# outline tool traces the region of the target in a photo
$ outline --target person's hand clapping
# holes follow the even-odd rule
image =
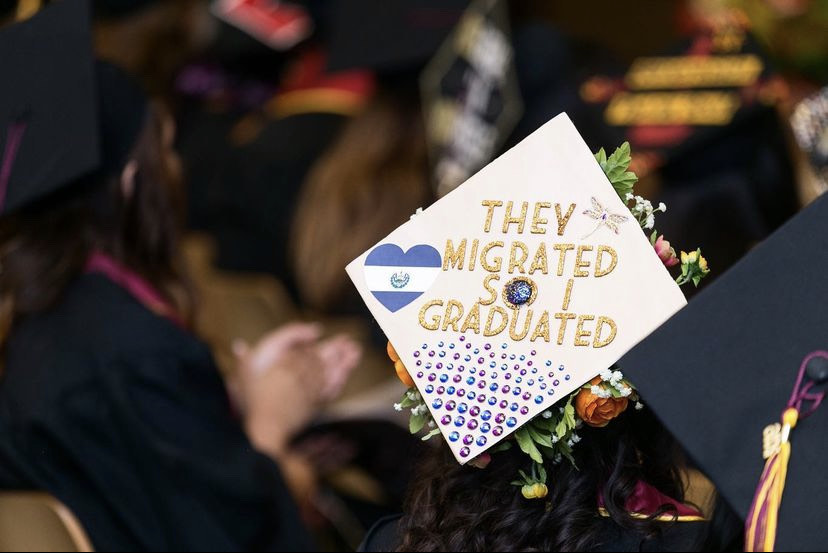
[[[355,341],[343,335],[321,340],[321,328],[316,324],[292,323],[273,331],[251,347],[241,341],[233,345],[238,362],[238,369],[234,384],[237,399],[244,414],[246,430],[251,441],[257,448],[275,458],[281,457],[290,438],[312,418],[320,403],[333,399],[340,393],[350,374],[361,358],[361,348]]]

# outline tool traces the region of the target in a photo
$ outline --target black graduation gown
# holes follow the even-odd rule
[[[276,464],[253,449],[231,411],[223,383],[206,346],[172,322],[149,311],[130,294],[103,275],[88,274],[78,278],[55,309],[22,321],[14,330],[5,349],[5,366],[0,385],[0,485],[3,489],[48,491],[68,506],[81,521],[97,550],[305,550],[311,546]]]

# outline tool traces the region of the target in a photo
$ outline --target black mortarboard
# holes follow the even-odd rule
[[[116,170],[123,164],[143,126],[146,112],[146,97],[120,70],[108,65],[94,62],[90,26],[89,0],[64,0],[52,4],[30,19],[5,28],[0,34],[0,73],[9,85],[0,88],[0,215],[7,214],[30,204],[99,169]]]
[[[778,429],[765,430],[768,425],[779,423],[795,387],[806,396],[799,420],[790,435],[790,457],[778,518],[776,549],[798,551],[823,550],[828,542],[828,527],[825,523],[828,477],[825,467],[828,454],[828,407],[816,409],[805,419],[805,414],[818,404],[826,384],[806,384],[828,376],[828,310],[824,307],[828,291],[828,196],[823,196],[778,230],[618,362],[649,405],[717,486],[723,496],[744,520],[748,515],[761,479],[766,484],[784,464],[780,452],[769,465],[769,474],[763,475],[763,437],[769,447]],[[797,382],[802,365],[804,376],[802,382]]]
[[[159,0],[94,0],[93,4],[96,16],[107,18],[118,18],[131,15],[159,2]],[[167,0],[165,3],[171,1]]]
[[[337,0],[333,7],[329,46],[330,50],[329,71],[362,68],[393,72],[423,65],[437,50],[461,16],[469,0]]]

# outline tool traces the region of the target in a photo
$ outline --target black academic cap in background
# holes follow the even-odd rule
[[[0,30],[0,73],[9,85],[0,87],[0,215],[8,214],[33,203],[99,170],[116,171],[123,165],[145,123],[147,102],[143,92],[120,70],[110,65],[93,61],[89,0],[62,0],[51,4],[33,17]]]
[[[63,0],[47,7],[32,18],[3,28],[0,32],[0,71],[4,83],[0,90],[0,213],[5,214],[34,201],[97,168],[100,162],[100,154],[95,79],[88,0]]]
[[[767,426],[778,422],[790,399],[803,361],[812,352],[828,349],[828,196],[823,196],[779,229],[618,362],[644,399],[713,482],[730,505],[743,519],[747,516],[763,471],[763,433]],[[791,433],[791,452],[779,517],[776,550],[822,551],[828,543],[828,526],[825,519],[828,496],[828,405],[801,419]],[[819,356],[809,365],[811,380],[827,372]],[[825,382],[810,389],[812,396],[825,388]],[[802,412],[809,410],[814,401],[805,401]],[[801,387],[810,379],[807,373]],[[715,260],[709,260],[715,271]]]
[[[93,0],[95,16],[103,18],[117,18],[126,17],[132,15],[161,2],[161,0]],[[163,0],[164,3],[172,2],[177,0]]]
[[[438,49],[455,25],[468,5],[468,0],[336,0],[332,8],[329,48],[330,47],[329,70],[333,71],[357,68],[373,69],[382,72],[394,72],[422,66]]]

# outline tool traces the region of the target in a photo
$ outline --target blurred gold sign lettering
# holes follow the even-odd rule
[[[729,123],[740,104],[737,94],[730,92],[708,91],[681,91],[677,92],[668,92],[620,93],[613,97],[605,112],[605,118],[608,124],[620,126],[643,125],[710,125],[721,126]]]
[[[705,56],[657,57],[643,57],[634,61],[626,76],[626,82],[629,87],[636,90],[653,89],[704,88],[717,87],[743,87],[753,84],[759,76],[763,68],[763,63],[758,56],[751,54],[743,55]]]

